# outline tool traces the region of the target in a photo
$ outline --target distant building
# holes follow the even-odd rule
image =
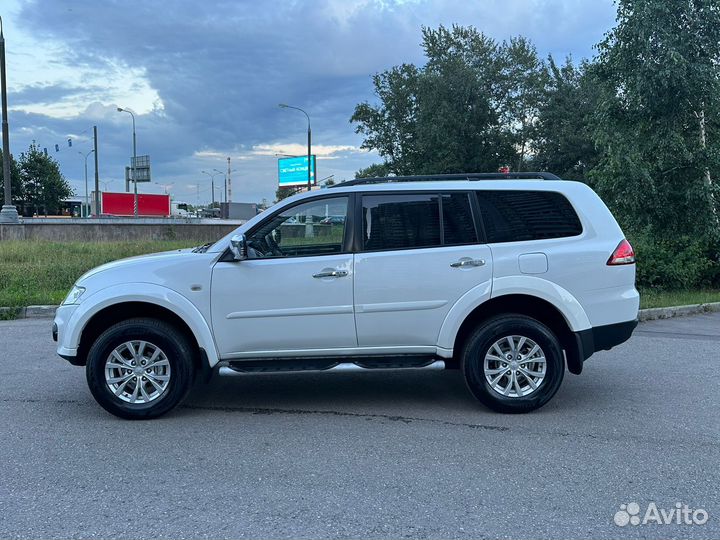
[[[258,205],[255,203],[249,203],[231,202],[229,203],[220,203],[220,217],[223,219],[244,220],[248,220],[254,217],[258,214]]]

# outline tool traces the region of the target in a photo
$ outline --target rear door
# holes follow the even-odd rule
[[[480,244],[469,193],[463,192],[393,192],[361,195],[361,229],[359,250],[355,256],[355,279],[354,283],[355,315],[359,347],[382,347],[435,346],[443,322],[448,312],[458,299],[471,289],[484,284],[489,298],[492,272],[491,252],[487,246]]]

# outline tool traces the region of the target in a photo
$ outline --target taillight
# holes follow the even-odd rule
[[[631,264],[635,263],[635,253],[630,243],[624,238],[618,245],[608,260],[606,265],[618,265]]]

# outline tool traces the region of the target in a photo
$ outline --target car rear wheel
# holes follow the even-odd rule
[[[100,335],[90,349],[86,369],[88,385],[97,402],[110,413],[125,419],[150,419],[164,414],[179,404],[191,388],[194,377],[193,360],[193,350],[184,335],[171,325],[155,319],[139,318],[128,320],[115,324]]]
[[[521,315],[504,315],[485,322],[477,328],[467,341],[462,353],[461,363],[466,382],[473,395],[485,405],[496,411],[506,413],[524,413],[540,408],[552,398],[559,388],[564,375],[564,361],[561,347],[557,338],[550,329],[535,319]]]

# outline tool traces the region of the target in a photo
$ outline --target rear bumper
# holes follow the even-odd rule
[[[631,336],[638,323],[637,319],[609,325],[598,326],[585,330],[574,332],[574,335],[577,348],[577,355],[573,355],[573,362],[568,357],[568,368],[572,373],[579,374],[582,370],[582,363],[598,350],[608,350],[628,340]]]
[[[610,325],[595,327],[590,330],[592,338],[592,351],[584,357],[586,359],[593,353],[602,350],[608,350],[628,340],[631,336],[638,323],[637,319],[629,321]]]

